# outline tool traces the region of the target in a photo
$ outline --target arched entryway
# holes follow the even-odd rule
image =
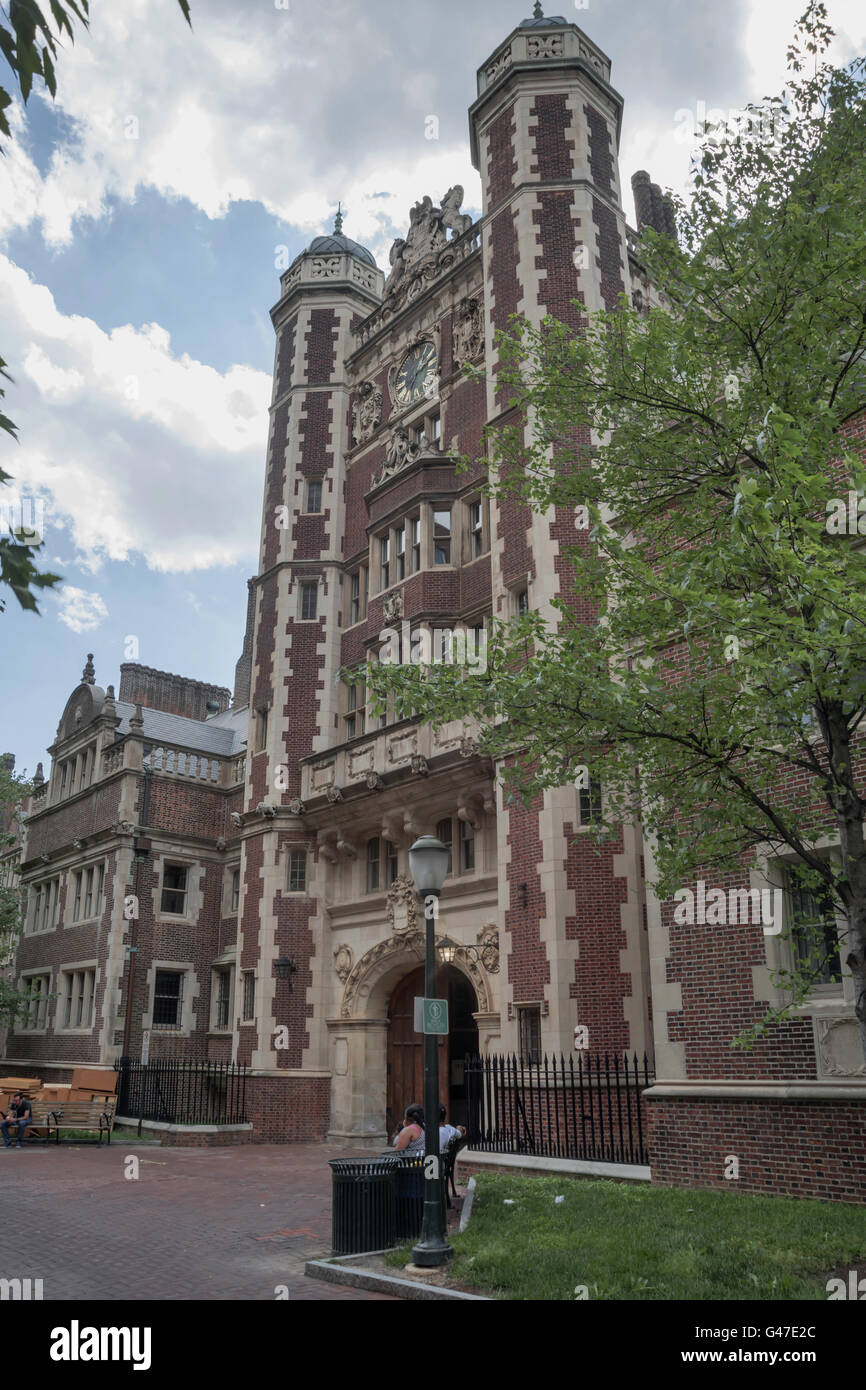
[[[424,995],[424,968],[419,967],[403,977],[394,988],[388,1004],[387,1070],[387,1106],[386,1123],[389,1136],[393,1134],[407,1104],[424,1102],[423,1036],[414,1031],[414,999]],[[473,1015],[479,1007],[472,981],[458,968],[450,965],[440,967],[437,977],[437,998],[447,998],[449,1007],[449,1035],[439,1039],[439,1101],[447,1106],[450,1121],[455,1124],[466,1124],[467,1109],[463,1062],[466,1054],[478,1052],[478,1027]]]

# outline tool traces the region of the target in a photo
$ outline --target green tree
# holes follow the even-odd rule
[[[398,718],[416,710],[433,723],[463,715],[480,721],[480,748],[502,762],[509,794],[531,794],[590,772],[604,782],[610,821],[637,815],[657,844],[658,892],[664,899],[705,869],[743,868],[759,851],[788,859],[817,898],[833,901],[845,920],[839,941],[855,981],[856,1013],[866,1057],[866,788],[862,726],[866,710],[866,558],[859,535],[837,534],[833,499],[866,499],[863,445],[845,439],[843,424],[863,408],[866,341],[866,117],[862,59],[844,70],[829,65],[826,8],[813,2],[799,22],[788,52],[789,81],[781,97],[747,108],[751,124],[705,131],[695,156],[689,199],[677,201],[678,240],[645,232],[640,255],[660,300],[642,313],[623,295],[614,311],[589,314],[578,332],[550,319],[538,328],[517,317],[498,339],[499,384],[507,383],[520,424],[487,432],[492,496],[590,520],[567,554],[574,569],[551,613],[493,625],[486,675],[446,666],[423,669],[382,664],[368,673],[380,709],[388,691]],[[786,1001],[736,1041],[744,1046],[804,1000],[829,955],[821,922],[814,922],[795,967],[776,973]],[[820,850],[821,837],[836,829],[841,860],[834,864]],[[579,620],[576,597],[594,606],[595,621]]]
[[[56,61],[65,36],[74,43],[76,26],[88,28],[90,7],[89,0],[49,0],[50,19],[35,0],[10,0],[7,11],[0,11],[5,22],[0,21],[0,52],[8,65],[25,105],[29,97],[35,80],[42,83],[53,98],[57,90]],[[34,562],[42,539],[33,544],[29,534],[10,526],[10,536],[0,536],[0,585],[8,585],[23,608],[39,612],[34,590],[51,588],[60,581],[60,576],[38,571]],[[0,85],[0,134],[10,139],[11,131],[6,113],[14,96]],[[0,430],[17,439],[17,426],[0,408]],[[178,0],[182,12],[191,28],[189,0]],[[0,486],[9,484],[13,477],[0,466]],[[0,376],[11,382],[4,360],[0,357]],[[5,387],[0,386],[0,407],[5,398]],[[0,596],[0,612],[5,611],[5,600]]]

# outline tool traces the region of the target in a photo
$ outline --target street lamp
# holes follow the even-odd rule
[[[430,1267],[443,1264],[453,1252],[445,1238],[445,1215],[442,1197],[439,1121],[438,1036],[424,1032],[424,1090],[425,1136],[423,1221],[420,1239],[413,1249],[413,1261],[418,1267]],[[409,850],[410,872],[425,908],[425,999],[433,999],[436,987],[436,952],[435,933],[439,896],[448,871],[449,849],[435,837],[426,835],[420,837]]]

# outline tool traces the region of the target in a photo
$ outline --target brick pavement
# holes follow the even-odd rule
[[[0,1277],[43,1278],[44,1300],[274,1300],[277,1285],[287,1285],[290,1300],[395,1300],[304,1278],[303,1262],[330,1249],[330,1172],[326,1159],[348,1153],[322,1145],[277,1145],[206,1149],[163,1148],[115,1139],[110,1147],[64,1144],[0,1150],[0,1204],[5,1215]],[[123,1176],[128,1155],[139,1158],[138,1180]]]

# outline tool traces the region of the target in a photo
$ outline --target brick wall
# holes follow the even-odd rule
[[[819,1102],[767,1099],[650,1098],[648,1101],[652,1179],[655,1184],[756,1192],[866,1203],[866,1102]],[[724,1177],[727,1156],[736,1155],[739,1160],[739,1178],[733,1181]]]

